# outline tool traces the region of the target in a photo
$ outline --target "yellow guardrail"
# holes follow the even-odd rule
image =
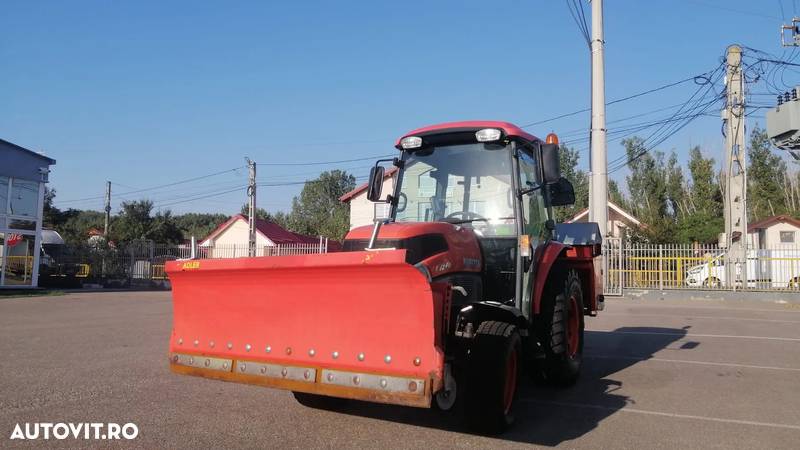
[[[623,258],[623,269],[609,269],[610,279],[621,279],[625,287],[657,288],[662,287],[668,288],[673,287],[687,287],[686,280],[687,271],[691,268],[699,266],[706,265],[705,276],[713,277],[716,257],[648,256],[635,256]],[[776,257],[764,257],[756,258],[758,262],[775,261],[785,261],[791,263],[782,269],[788,271],[781,274],[781,280],[789,280],[785,288],[800,288],[800,258]],[[773,284],[769,281],[762,281],[769,284]]]
[[[77,264],[78,270],[76,273],[75,277],[82,278],[88,278],[91,272],[91,266],[88,264]]]
[[[153,264],[151,267],[151,279],[156,279],[160,280],[167,279],[167,277],[164,269],[165,265],[163,264]]]
[[[13,270],[17,272],[22,272],[26,271],[31,274],[33,266],[33,256],[7,256],[6,267],[7,271],[9,269]]]
[[[609,269],[611,276],[621,276],[626,287],[677,287],[685,285],[686,277],[686,272],[689,268],[702,265],[708,265],[708,273],[712,272],[714,257],[683,257],[667,256],[663,257],[653,256],[651,257],[628,257],[623,260],[625,269]]]

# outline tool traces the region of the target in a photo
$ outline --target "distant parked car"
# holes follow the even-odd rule
[[[787,250],[779,249],[777,250],[749,250],[747,256],[747,287],[762,287],[800,289],[800,249]],[[726,285],[725,253],[711,257],[708,262],[691,267],[687,270],[685,278],[687,286],[716,288]],[[741,286],[741,281],[736,283]]]

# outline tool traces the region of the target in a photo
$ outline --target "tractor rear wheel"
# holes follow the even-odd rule
[[[537,332],[539,340],[544,350],[545,358],[539,364],[539,375],[548,382],[558,385],[566,386],[574,384],[577,380],[580,373],[584,340],[584,319],[583,294],[580,279],[576,271],[570,270],[565,277],[553,279],[541,306],[541,313],[538,321]]]
[[[515,326],[509,323],[494,321],[485,321],[479,326],[476,337],[470,350],[464,397],[464,414],[468,426],[478,431],[490,434],[500,433],[507,429],[514,421],[513,409],[517,388],[518,377],[522,362],[521,339]]]

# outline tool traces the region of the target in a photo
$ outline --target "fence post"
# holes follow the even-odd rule
[[[659,270],[659,288],[662,292],[663,290],[663,246],[661,243],[659,246],[659,266],[658,264]]]

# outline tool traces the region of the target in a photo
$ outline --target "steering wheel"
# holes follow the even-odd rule
[[[468,211],[456,211],[446,216],[444,220],[450,219],[454,219],[460,216],[462,220],[466,221],[479,219],[486,220],[486,218],[474,212]]]

